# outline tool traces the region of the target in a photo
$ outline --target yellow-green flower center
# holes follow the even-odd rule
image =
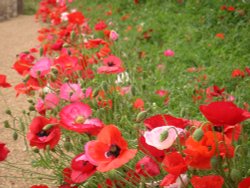
[[[86,119],[84,118],[86,117],[81,116],[77,116],[75,120],[75,123],[80,124],[84,123]]]

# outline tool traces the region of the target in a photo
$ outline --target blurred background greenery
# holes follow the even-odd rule
[[[28,15],[36,14],[34,13],[36,12],[39,2],[41,1],[39,0],[23,0],[23,14]]]

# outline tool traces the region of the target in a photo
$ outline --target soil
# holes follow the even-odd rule
[[[36,38],[38,34],[39,25],[35,21],[34,16],[26,16],[22,15],[4,22],[0,22],[0,74],[4,74],[7,75],[7,81],[11,83],[12,87],[21,82],[21,77],[11,68],[15,61],[16,55],[21,52],[26,51],[38,44]],[[19,138],[16,142],[12,139],[13,131],[9,129],[3,128],[3,121],[9,118],[5,113],[6,108],[10,108],[13,114],[16,116],[20,115],[23,109],[27,108],[28,104],[26,101],[25,96],[16,97],[16,93],[13,87],[5,89],[0,88],[0,92],[4,95],[5,101],[0,95],[0,141],[6,143],[7,147],[9,148],[10,152],[7,158],[8,162],[18,164],[15,166],[21,166],[30,169],[29,162],[29,158],[25,151],[25,147],[23,142],[23,138]],[[0,188],[28,188],[32,184],[31,180],[28,181],[23,179],[23,175],[21,171],[8,167],[3,164],[6,162],[0,162]],[[4,176],[9,176],[8,178]]]

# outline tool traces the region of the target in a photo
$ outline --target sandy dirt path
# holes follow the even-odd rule
[[[0,23],[0,74],[7,74],[7,81],[11,83],[13,86],[20,82],[21,78],[11,67],[15,61],[16,55],[23,51],[26,51],[33,47],[37,44],[37,40],[36,40],[39,24],[35,23],[34,16],[25,16],[23,15]],[[23,139],[20,139],[14,142],[12,138],[13,131],[8,130],[3,128],[3,121],[7,119],[5,112],[6,104],[0,96],[0,141],[4,142],[10,150],[8,161],[15,163],[22,164],[27,163],[28,159],[27,155],[24,151]],[[19,178],[11,178],[1,177],[2,176],[13,176],[22,177],[22,173],[16,170],[5,169],[0,165],[0,188],[28,188],[30,184],[26,181]],[[15,115],[21,114],[22,109],[28,106],[24,96],[15,97],[16,93],[12,87],[8,89],[1,89],[1,91],[4,95],[8,105]]]

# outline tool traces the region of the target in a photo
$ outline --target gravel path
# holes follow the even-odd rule
[[[7,74],[7,81],[11,83],[13,87],[14,86],[21,81],[21,78],[11,67],[15,61],[16,55],[23,51],[26,51],[33,47],[37,44],[36,40],[37,32],[39,25],[35,23],[34,16],[24,16],[22,15],[7,21],[1,22],[0,25],[0,74]],[[27,163],[28,158],[24,151],[23,139],[15,141],[12,140],[12,136],[13,132],[9,130],[3,128],[3,121],[7,119],[5,112],[7,105],[8,105],[15,115],[20,114],[21,110],[28,106],[24,96],[15,97],[16,93],[13,88],[8,88],[1,91],[5,97],[6,103],[0,96],[0,141],[4,142],[10,150],[8,161],[11,162],[21,164]],[[2,176],[14,176],[21,177],[22,173],[12,169],[4,169],[0,163],[0,184],[0,188],[28,188],[30,184],[24,180],[17,178],[13,178],[9,179],[1,177]]]

